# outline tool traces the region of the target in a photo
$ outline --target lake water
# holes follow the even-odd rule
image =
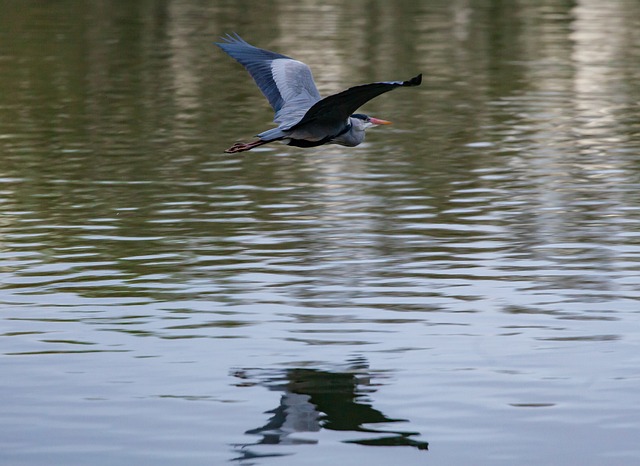
[[[0,1],[0,463],[4,465],[567,465],[640,465],[640,3],[634,0],[405,1],[401,2],[339,1],[201,2],[148,0],[139,2]],[[235,31],[256,45],[308,62],[323,96],[366,81],[405,79],[424,72],[422,87],[396,90],[367,104],[362,111],[395,123],[369,131],[366,142],[355,149],[331,146],[303,150],[275,144],[242,154],[223,154],[224,148],[271,127],[272,111],[244,70],[212,44],[222,35]]]

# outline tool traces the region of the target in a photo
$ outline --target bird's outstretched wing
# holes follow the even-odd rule
[[[382,94],[399,87],[417,86],[421,84],[422,80],[422,74],[420,74],[406,81],[401,81],[379,82],[355,86],[341,92],[329,96],[316,102],[305,114],[303,118],[291,127],[290,130],[296,128],[311,122],[317,122],[315,123],[344,121],[360,107],[370,100]]]
[[[236,34],[228,35],[222,38],[224,42],[216,43],[220,48],[245,67],[269,102],[275,113],[275,122],[291,125],[300,120],[311,106],[321,99],[309,67],[303,63],[281,54],[258,48],[249,44]]]

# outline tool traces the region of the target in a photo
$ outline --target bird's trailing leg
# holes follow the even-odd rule
[[[225,153],[235,153],[240,152],[247,151],[259,146],[260,146],[268,143],[272,141],[268,141],[259,140],[249,143],[245,143],[239,142],[235,144],[229,148],[225,150]]]

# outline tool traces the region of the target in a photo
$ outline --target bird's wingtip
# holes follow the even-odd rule
[[[221,36],[220,38],[220,42],[214,42],[217,46],[222,46],[226,44],[241,43],[245,43],[246,45],[246,41],[236,32],[231,32],[233,33],[225,33],[227,34]]]
[[[422,73],[421,73],[407,81],[406,84],[410,86],[417,86],[421,84],[422,82]]]

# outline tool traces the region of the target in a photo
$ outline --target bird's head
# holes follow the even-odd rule
[[[351,123],[358,129],[363,131],[368,128],[372,126],[381,125],[388,125],[392,123],[389,121],[383,120],[371,117],[367,115],[361,114],[352,114],[351,117]]]
[[[362,114],[352,114],[347,125],[341,134],[334,138],[333,138],[331,142],[349,147],[355,147],[364,141],[365,137],[365,130],[371,126],[380,125],[386,125],[391,124],[391,122],[375,118]]]

